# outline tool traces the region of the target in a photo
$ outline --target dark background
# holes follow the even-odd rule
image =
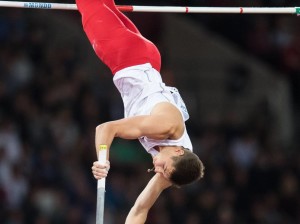
[[[106,121],[121,118],[123,114],[122,103],[118,94],[112,83],[110,71],[98,61],[80,27],[80,18],[78,12],[66,11],[0,8],[0,15],[0,217],[1,223],[10,224],[29,223],[37,224],[58,223],[94,223],[96,211],[96,183],[91,172],[92,163],[96,158],[94,147],[95,126]],[[292,112],[292,132],[288,141],[280,141],[274,133],[274,114],[266,102],[262,102],[239,122],[228,115],[215,122],[207,122],[191,117],[187,124],[196,151],[206,166],[206,175],[200,182],[181,189],[170,189],[163,193],[149,214],[147,224],[228,224],[232,223],[251,224],[295,224],[300,222],[299,171],[300,167],[299,128],[300,43],[299,18],[294,15],[250,15],[194,14],[177,16],[200,26],[231,43],[240,50],[280,74],[288,85],[289,101],[288,106]],[[136,198],[153,174],[149,174],[145,171],[151,167],[151,159],[136,141],[125,141],[117,139],[111,148],[111,168],[107,181],[105,213],[105,224],[116,224],[123,223]],[[168,51],[162,43],[164,32],[164,15],[159,13],[131,13],[131,17],[146,36],[160,47],[163,60],[163,76],[167,84],[178,84],[183,90],[183,96],[189,100],[184,90],[196,91],[193,84],[178,83],[179,77],[170,64],[166,67]],[[300,1],[273,0],[269,1],[258,0],[222,1],[218,0],[168,1],[127,1],[117,1],[117,4],[191,6],[216,6],[283,7],[300,5]],[[247,71],[242,69],[234,70],[229,83],[224,83],[233,96],[242,94],[247,82]],[[198,115],[197,109],[189,102],[190,114]],[[186,62],[190,60],[186,54]]]

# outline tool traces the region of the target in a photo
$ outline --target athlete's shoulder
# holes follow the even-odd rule
[[[169,102],[160,102],[155,105],[151,111],[151,114],[168,114],[170,116],[176,116],[180,115],[181,117],[181,114],[178,108],[173,104]]]

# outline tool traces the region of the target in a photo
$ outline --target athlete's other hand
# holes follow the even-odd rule
[[[155,177],[155,181],[157,185],[158,184],[162,189],[165,189],[173,185],[172,184],[169,180],[168,180],[160,173],[156,173],[154,179]]]
[[[93,175],[97,180],[107,177],[108,172],[110,168],[110,162],[108,161],[103,165],[101,164],[97,161],[96,161],[93,163],[92,170]]]

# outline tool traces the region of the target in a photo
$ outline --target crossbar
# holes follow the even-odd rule
[[[116,7],[121,11],[126,12],[148,12],[171,13],[222,13],[251,14],[300,14],[300,7],[202,7],[168,6],[146,6],[124,5],[120,5]],[[5,1],[0,1],[0,7],[28,8],[35,9],[46,9],[69,10],[77,10],[76,4],[55,3],[39,2],[27,2]]]

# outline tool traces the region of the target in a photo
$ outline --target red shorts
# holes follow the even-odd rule
[[[136,30],[126,25],[129,19],[119,12],[115,7],[112,0],[77,0],[77,5],[79,10],[82,15],[82,21],[84,30],[98,57],[109,67],[113,74],[122,69],[132,66],[142,64],[149,63],[158,71],[160,71],[161,61],[160,53],[154,44],[145,38]],[[109,4],[105,4],[105,1],[110,1]]]

